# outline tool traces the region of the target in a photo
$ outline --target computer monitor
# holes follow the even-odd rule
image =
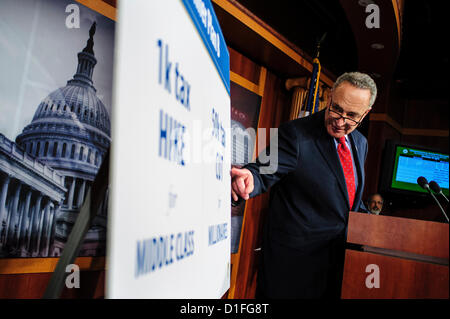
[[[417,178],[421,176],[425,177],[429,182],[433,180],[438,183],[444,194],[449,195],[449,154],[429,149],[424,147],[407,144],[390,140],[386,141],[381,178],[381,191],[387,193],[393,193],[409,195],[420,195],[428,192],[417,184]]]

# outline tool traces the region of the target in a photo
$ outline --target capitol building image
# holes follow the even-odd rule
[[[90,29],[86,46],[78,55],[78,64],[75,75],[68,81],[66,86],[57,89],[44,98],[37,107],[33,119],[16,138],[15,142],[10,140],[0,133],[0,257],[49,257],[60,256],[81,207],[111,142],[110,119],[106,107],[97,96],[92,77],[97,60],[94,53],[94,37],[96,26],[95,21]],[[105,197],[101,208],[97,213],[93,223],[87,234],[80,250],[79,256],[101,256],[105,254],[106,241],[107,197]]]

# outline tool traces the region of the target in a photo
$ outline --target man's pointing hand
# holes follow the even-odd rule
[[[238,195],[245,200],[249,199],[249,194],[253,191],[254,187],[254,182],[252,173],[248,169],[232,168],[230,172],[231,176],[231,190],[232,196],[234,201],[238,201]]]

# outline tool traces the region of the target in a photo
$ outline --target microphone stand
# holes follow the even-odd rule
[[[430,181],[429,186],[434,192],[435,193],[441,195],[447,202],[448,204],[449,200],[443,193],[442,190],[437,182],[433,181]]]
[[[449,203],[449,199],[443,194],[442,190],[437,194],[440,194],[447,202],[448,203]]]
[[[427,183],[424,188],[427,190],[436,202],[440,208],[445,217],[447,221],[447,223],[449,223],[449,219],[440,203],[434,195],[430,189],[429,185]]]

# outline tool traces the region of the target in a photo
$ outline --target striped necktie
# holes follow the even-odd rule
[[[338,141],[339,143],[337,149],[345,177],[348,194],[349,198],[350,208],[351,210],[353,205],[355,194],[355,179],[353,167],[352,158],[350,151],[347,146],[345,141],[345,137],[341,137]]]

